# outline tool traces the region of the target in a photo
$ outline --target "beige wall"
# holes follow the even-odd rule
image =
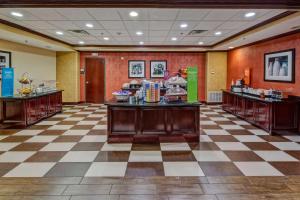
[[[37,85],[36,86],[45,80],[56,80],[56,52],[38,48],[16,43],[3,40],[0,40],[0,50],[7,51],[11,52],[12,67],[14,68],[15,74],[15,83],[14,87],[16,92],[22,85],[17,81],[23,73],[28,72],[31,76],[33,80],[33,85]]]
[[[208,96],[208,92],[213,91],[219,91],[222,89],[226,89],[227,73],[227,52],[207,52],[206,65],[206,99]]]
[[[77,52],[57,52],[57,67],[56,71],[57,77],[57,87],[60,89],[64,90],[63,95],[63,102],[79,102],[80,100],[80,76],[79,57],[79,53]]]

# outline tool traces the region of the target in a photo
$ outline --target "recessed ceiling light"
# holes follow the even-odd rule
[[[77,42],[80,44],[84,44],[86,42],[82,41]]]
[[[231,46],[229,47],[228,48],[228,49],[232,49],[235,48]]]
[[[62,35],[65,34],[61,31],[56,31],[56,34],[58,35]]]
[[[94,25],[90,23],[86,23],[85,26],[89,28],[93,28],[94,26]]]
[[[137,17],[138,15],[139,14],[135,11],[132,11],[128,14],[132,17]]]
[[[172,37],[171,39],[172,41],[176,41],[178,39],[176,37]]]
[[[202,41],[198,42],[199,45],[203,45],[204,43],[205,42],[200,42]]]
[[[223,33],[220,31],[218,31],[213,34],[217,35],[221,35]]]
[[[19,12],[11,12],[11,15],[18,17],[23,17],[23,14]]]
[[[145,43],[142,41],[140,41],[139,44],[142,45]]]
[[[244,15],[247,19],[248,18],[255,16],[257,14],[254,12],[249,12]]]
[[[139,31],[138,32],[137,30],[136,35],[143,35],[143,32]]]
[[[111,38],[107,37],[102,38],[105,40],[109,40]]]
[[[181,28],[185,28],[189,26],[188,25],[187,23],[184,23],[180,24],[180,26]]]

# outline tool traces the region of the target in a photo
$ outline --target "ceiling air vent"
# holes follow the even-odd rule
[[[206,30],[193,30],[189,32],[188,35],[198,35],[202,33],[208,31]]]
[[[78,36],[85,36],[90,35],[87,31],[83,30],[68,30],[68,32],[72,33]]]

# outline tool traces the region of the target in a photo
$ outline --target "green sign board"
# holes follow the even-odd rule
[[[189,103],[193,103],[198,102],[198,68],[196,67],[188,67],[187,70],[187,99]]]

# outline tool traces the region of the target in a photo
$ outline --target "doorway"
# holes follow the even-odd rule
[[[105,97],[105,60],[102,58],[87,58],[85,59],[86,67],[85,84],[86,102],[89,103],[104,103]]]

